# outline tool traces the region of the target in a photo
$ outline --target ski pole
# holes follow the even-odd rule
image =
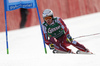
[[[72,39],[75,39],[85,37],[97,35],[99,35],[100,33],[96,33],[94,34],[87,35],[79,36]]]

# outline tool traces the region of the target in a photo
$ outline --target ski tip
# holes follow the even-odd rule
[[[85,52],[78,50],[77,49],[76,54],[85,54],[90,55],[94,53],[90,52]]]
[[[89,52],[92,54],[95,54],[91,52]]]

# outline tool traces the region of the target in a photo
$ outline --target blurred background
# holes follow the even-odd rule
[[[100,0],[37,0],[37,2],[40,14],[41,20],[43,22],[42,16],[42,12],[46,9],[50,9],[54,12],[54,16],[61,17],[63,19],[67,19],[80,16],[89,14],[97,12],[100,12]],[[9,30],[13,30],[20,29],[21,27],[21,25],[20,25],[22,21],[22,16],[21,9],[16,9],[18,10],[8,11],[7,12],[7,29]],[[27,9],[26,13],[25,11],[26,14],[24,19],[25,19],[24,21],[26,22],[24,26],[24,27],[28,27],[32,26],[39,25],[39,22],[37,13],[36,9]],[[5,27],[4,12],[4,3],[3,1],[5,0],[0,0],[1,1],[0,4],[0,32],[4,32],[5,31]]]

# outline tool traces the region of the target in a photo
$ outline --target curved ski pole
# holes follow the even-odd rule
[[[100,33],[96,33],[94,34],[87,35],[79,36],[72,39],[75,39],[85,37],[97,35],[99,35]]]

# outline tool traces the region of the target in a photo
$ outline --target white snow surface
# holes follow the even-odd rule
[[[7,54],[6,49],[6,39],[5,32],[1,32],[0,35],[0,66],[100,66],[100,34],[81,38],[74,39],[77,41],[82,44],[86,47],[92,52],[95,54],[91,55],[77,54],[53,54],[52,52],[46,44],[47,52],[47,54],[45,54],[43,42],[41,32],[39,24],[38,26],[35,26],[27,28],[20,29],[18,30],[8,31],[8,40],[9,50],[9,54]],[[73,38],[84,35],[88,35],[98,33],[100,33],[100,13],[93,13],[95,14],[91,14],[78,17],[67,19],[64,20],[66,24],[70,31],[70,33]],[[69,46],[69,48],[70,48],[75,52],[77,49],[72,46]]]

